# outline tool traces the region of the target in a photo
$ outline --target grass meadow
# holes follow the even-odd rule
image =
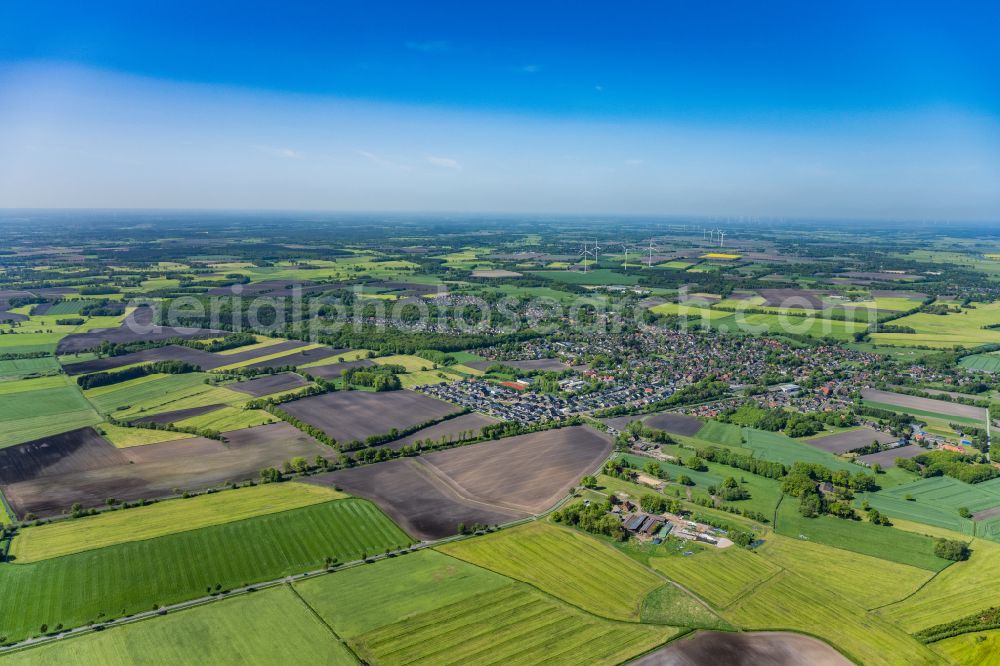
[[[0,601],[0,635],[14,640],[39,633],[41,625],[70,627],[130,614],[204,595],[217,587],[222,590],[320,567],[328,556],[344,562],[409,544],[411,540],[372,504],[364,500],[344,499],[179,533],[106,547],[33,563],[0,565],[0,586],[5,592]]]
[[[597,540],[576,531],[540,522],[533,522],[485,536],[445,545],[440,548],[442,552],[524,582],[596,615],[612,619],[638,621],[643,599],[665,581],[617,550]]]
[[[23,528],[14,539],[10,551],[18,565],[106,547],[163,536],[285,511],[345,498],[345,494],[326,486],[290,482],[277,484],[268,484],[165,501],[131,509],[105,512],[95,516],[53,522],[39,526]]]
[[[59,664],[73,666],[146,664],[150,666],[170,666],[181,663],[266,665],[286,662],[293,650],[295,663],[304,666],[352,666],[357,663],[353,655],[301,601],[288,586],[281,586],[169,614],[165,616],[84,635],[69,641],[58,641],[5,656],[5,663],[15,666],[31,666],[37,664]]]
[[[944,662],[939,656],[895,626],[866,612],[848,597],[836,595],[823,589],[806,577],[787,571],[782,571],[733,604],[724,614],[728,620],[746,629],[786,629],[818,636],[830,642],[856,662],[872,666],[886,666],[902,664],[939,664]]]

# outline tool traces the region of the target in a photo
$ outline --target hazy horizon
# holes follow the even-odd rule
[[[485,8],[428,8],[423,13],[388,4],[385,13],[341,7],[298,9],[265,15],[248,8],[237,21],[224,9],[206,9],[192,22],[179,11],[89,11],[64,2],[0,9],[0,207],[246,209],[465,213],[588,214],[990,221],[1000,218],[1000,57],[988,34],[997,10],[987,7],[941,12],[932,6],[843,4],[838,10],[787,5],[764,8],[728,6],[722,14],[704,9],[670,7],[608,16],[596,5],[581,4],[571,16],[542,6],[533,9],[531,25],[516,20],[517,5],[500,15]]]

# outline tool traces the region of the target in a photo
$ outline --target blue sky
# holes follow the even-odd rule
[[[39,1],[0,7],[0,206],[195,207],[626,213],[947,219],[996,219],[1000,214],[1000,50],[993,34],[1000,12],[991,3],[851,2],[350,3],[54,2]]]

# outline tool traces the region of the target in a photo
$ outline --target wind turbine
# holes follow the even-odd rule
[[[624,271],[628,272],[627,271],[628,265],[628,257],[629,249],[628,245],[623,244],[624,252]]]
[[[719,237],[720,247],[722,247],[724,242],[724,239],[726,232],[721,230],[717,233],[719,233]]]
[[[654,245],[652,239],[650,239],[648,247],[648,261],[647,266],[651,268],[652,265],[653,253],[657,248]]]
[[[582,260],[583,264],[583,272],[587,273],[588,266],[587,262],[587,258],[591,253],[587,247],[587,241],[583,241],[583,248],[580,254],[583,258]],[[595,242],[595,249],[596,247],[596,240]]]

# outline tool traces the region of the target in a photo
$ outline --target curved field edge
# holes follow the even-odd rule
[[[848,599],[817,587],[809,579],[788,571],[782,572],[737,601],[723,613],[726,618],[743,629],[766,630],[784,630],[807,634],[822,639],[857,663],[875,666],[902,664],[933,664],[946,663],[939,655],[895,626],[862,609]]]
[[[12,542],[10,553],[18,565],[115,545],[158,537],[295,509],[348,497],[330,487],[290,482],[279,484],[267,484],[163,501],[141,507],[105,512],[98,515],[58,521],[38,526],[22,528]]]
[[[615,620],[639,621],[643,599],[665,583],[661,578],[621,552],[595,539],[575,531],[539,522],[533,522],[484,536],[443,545],[437,548],[442,552],[528,584],[593,614]]]
[[[653,649],[685,632],[674,627],[620,622],[597,617],[521,582],[429,548],[297,582],[293,585],[305,601],[369,663],[565,663],[569,664],[618,663]]]
[[[876,612],[911,633],[968,616],[997,604],[1000,594],[1000,545],[975,538],[971,543],[972,556],[967,560],[955,563],[940,573],[914,593],[901,601],[881,608]]]
[[[460,601],[363,634],[350,641],[356,652],[368,662],[383,664],[543,663],[554,664],[617,664],[662,644],[679,633],[677,628],[618,622],[595,617],[567,604],[558,601],[525,584],[514,582],[492,591],[474,595]]]
[[[41,625],[73,627],[147,611],[152,608],[202,597],[208,594],[323,567],[327,558],[345,562],[409,545],[413,542],[370,501],[350,498],[169,535],[21,565],[0,564],[0,588],[5,589],[0,601],[0,635],[10,642],[43,632]]]

